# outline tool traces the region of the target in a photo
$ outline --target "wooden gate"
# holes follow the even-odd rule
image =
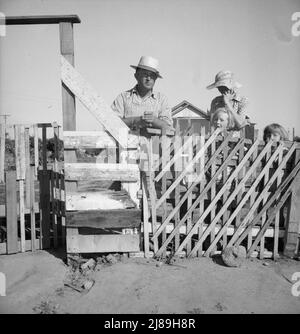
[[[294,219],[294,227],[289,230],[290,206],[290,198],[296,194],[297,176],[300,167],[299,156],[300,147],[298,143],[287,142],[276,145],[270,142],[266,145],[257,139],[254,141],[247,139],[242,130],[236,138],[232,132],[221,136],[218,129],[206,137],[204,128],[199,135],[184,136],[177,131],[170,145],[166,141],[166,136],[160,136],[160,161],[154,163],[151,139],[149,146],[149,169],[143,173],[144,211],[144,245],[146,256],[152,251],[156,257],[169,255],[206,256],[219,253],[227,247],[238,245],[245,245],[248,256],[270,257],[277,258],[279,250],[287,244],[288,236],[294,233],[293,248],[298,237],[299,222]]]

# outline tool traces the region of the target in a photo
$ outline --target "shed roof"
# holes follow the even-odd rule
[[[199,115],[201,117],[209,120],[209,115],[205,112],[199,108],[198,108],[189,102],[185,100],[183,100],[183,101],[172,108],[172,115],[173,117],[177,114],[183,110],[187,108],[188,109]]]

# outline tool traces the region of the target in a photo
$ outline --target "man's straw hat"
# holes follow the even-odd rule
[[[239,83],[234,81],[234,76],[232,72],[227,70],[225,71],[220,71],[215,77],[215,82],[207,87],[207,89],[211,89],[219,87],[224,86],[230,89],[239,88],[243,86]]]
[[[150,56],[142,56],[137,66],[131,65],[130,66],[135,69],[139,68],[151,71],[155,73],[160,78],[162,78],[160,74],[159,73],[159,64],[158,60]]]

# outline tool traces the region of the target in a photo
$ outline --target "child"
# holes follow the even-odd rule
[[[206,88],[209,89],[217,88],[221,95],[216,97],[212,101],[210,110],[211,122],[214,115],[218,108],[224,107],[231,113],[234,124],[235,130],[239,130],[244,127],[249,123],[248,118],[244,113],[244,111],[248,103],[248,99],[246,97],[242,97],[237,94],[237,89],[241,87],[242,85],[236,82],[235,82],[233,73],[230,71],[220,71],[215,78],[215,82]]]
[[[275,141],[273,142],[278,142],[281,140],[286,141],[284,140],[288,140],[288,135],[286,131],[281,125],[276,123],[273,123],[265,127],[263,134],[263,139],[266,144],[271,140]]]

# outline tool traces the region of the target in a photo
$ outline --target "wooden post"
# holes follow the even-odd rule
[[[63,114],[63,127],[64,131],[71,131],[76,130],[76,118],[75,101],[75,97],[73,93],[62,83],[62,92]],[[59,22],[60,40],[60,45],[61,55],[65,57],[68,62],[74,67],[74,49],[73,28],[73,24],[70,22]]]
[[[300,204],[299,206],[300,200],[300,173],[298,173],[295,178],[294,186],[293,186],[291,198],[288,209],[288,213],[287,222],[285,228],[284,251],[284,255],[288,257],[293,258],[297,255],[297,249],[298,241],[300,234]],[[295,161],[294,166],[298,163],[300,159],[300,148],[297,148],[295,152]]]
[[[64,83],[62,83],[62,100],[63,122],[63,131],[76,131],[76,115],[75,98],[74,94],[70,91]],[[60,40],[60,47],[61,55],[74,67],[74,50],[73,27],[73,23],[69,22],[59,22]],[[76,154],[76,150],[64,150],[64,163],[71,163],[77,161]],[[77,186],[77,182],[67,182],[65,185],[65,191],[67,192],[76,191]],[[62,243],[65,244],[64,239],[66,235],[65,218],[66,217],[62,217]]]
[[[36,250],[36,246],[35,242],[36,238],[35,216],[35,189],[34,185],[35,181],[35,166],[32,166],[30,170],[30,177],[28,181],[30,185],[30,207],[31,227],[31,250],[34,251]]]
[[[26,168],[25,175],[25,205],[28,210],[30,207],[30,163],[30,152],[29,131],[29,127],[26,126],[25,129],[25,164]]]
[[[19,187],[19,205],[20,221],[21,243],[21,252],[25,252],[25,224],[24,191],[25,169],[25,130],[24,126],[15,126],[15,141],[16,163],[16,167],[17,179]]]
[[[17,208],[17,192],[16,175],[16,171],[7,171],[6,174],[6,211],[7,233],[7,254],[18,253],[18,231]]]
[[[34,126],[34,158],[35,176],[36,180],[38,176],[39,160],[39,149],[38,132],[38,126],[36,123]]]
[[[3,182],[4,182],[4,171],[5,153],[5,125],[4,123],[0,123],[0,183]]]

